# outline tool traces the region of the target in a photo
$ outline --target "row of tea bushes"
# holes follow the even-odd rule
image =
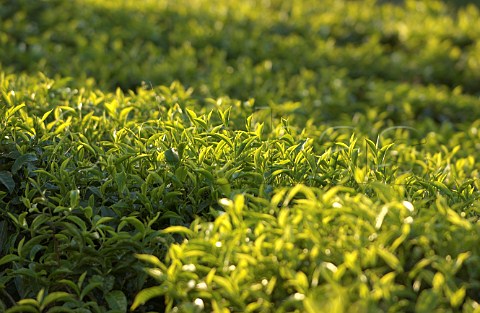
[[[366,114],[356,113],[348,125],[319,124],[311,117],[303,129],[296,124],[287,104],[272,106],[279,110],[254,110],[251,103],[230,99],[199,99],[177,82],[168,87],[140,88],[135,92],[104,92],[88,86],[78,88],[67,79],[53,80],[41,75],[32,77],[1,74],[0,139],[0,213],[1,219],[0,254],[0,305],[5,309],[20,300],[9,312],[60,310],[92,311],[99,312],[121,310],[132,304],[136,294],[143,289],[135,306],[160,290],[169,305],[190,306],[192,293],[176,293],[196,278],[181,268],[201,268],[198,284],[209,265],[209,279],[217,284],[206,298],[193,293],[207,306],[240,311],[255,307],[274,310],[323,305],[312,300],[321,288],[338,288],[322,283],[309,283],[326,263],[341,268],[347,257],[354,268],[335,280],[345,290],[354,289],[350,300],[381,309],[399,302],[398,310],[409,309],[419,296],[439,306],[471,308],[478,288],[474,270],[461,264],[474,264],[477,256],[473,244],[478,237],[478,165],[474,155],[478,148],[480,120],[468,125],[446,123],[440,128],[429,118],[415,128],[394,126],[371,110]],[[256,271],[272,265],[272,271],[282,270],[283,279],[294,279],[283,272],[291,265],[291,270],[305,273],[308,283],[301,292],[293,281],[273,283],[265,303],[251,304],[253,298],[263,293],[250,293],[249,288],[258,283]],[[408,277],[408,272],[417,266],[422,268],[443,259],[459,267],[458,274],[428,267],[428,273],[453,280],[431,291],[431,278]],[[156,256],[161,259],[162,281],[160,288],[144,272],[144,265],[135,254]],[[317,263],[293,265],[286,260],[306,248],[305,258],[315,259],[320,251],[310,255],[314,249],[336,251],[332,258],[319,258]],[[402,296],[384,291],[367,297],[375,281],[384,279],[395,289],[404,283],[408,291]],[[226,260],[232,258],[234,267],[241,269],[242,284],[230,282],[230,271],[215,267]],[[264,255],[262,267],[250,266],[253,259],[239,260],[253,252],[252,241]],[[205,250],[205,259],[196,252],[179,253],[211,244],[209,234],[215,234],[215,243],[227,249]],[[219,302],[232,287],[235,293],[240,285],[246,288],[243,298]],[[408,250],[419,244],[418,259],[407,260]],[[161,299],[141,308],[159,310]],[[312,231],[323,232],[318,239],[307,231],[307,221]],[[272,228],[266,241],[259,228]],[[365,254],[373,258],[366,263],[355,261]],[[285,304],[280,299],[288,296],[301,297]],[[366,281],[353,281],[352,270]],[[411,207],[407,202],[413,205],[415,214],[402,216]],[[270,272],[263,280],[271,281],[277,272]],[[376,233],[383,240],[366,240]],[[390,248],[399,233],[402,239]],[[280,268],[272,261],[284,260]],[[461,100],[465,95],[451,94]],[[456,300],[444,300],[454,294]]]
[[[372,1],[363,2],[302,0],[298,1],[195,1],[141,1],[124,0],[113,3],[98,0],[54,1],[11,0],[3,2],[0,12],[2,22],[0,26],[0,65],[14,71],[43,72],[51,76],[59,74],[82,80],[92,77],[102,86],[112,90],[119,86],[125,90],[137,88],[143,80],[154,85],[169,84],[174,78],[201,91],[203,96],[218,97],[227,94],[234,98],[245,99],[253,97],[262,102],[292,100],[303,100],[312,87],[319,89],[304,100],[307,104],[311,98],[321,99],[323,94],[321,88],[326,81],[322,73],[325,68],[344,73],[349,79],[362,78],[425,84],[443,84],[453,88],[459,86],[469,93],[477,93],[480,80],[480,45],[476,42],[479,35],[479,9],[472,4],[455,10],[440,1],[406,1],[404,6]],[[313,78],[306,86],[301,71],[313,71]]]

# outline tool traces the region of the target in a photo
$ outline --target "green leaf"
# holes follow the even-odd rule
[[[62,175],[66,174],[66,169],[69,162],[71,161],[72,157],[69,157],[67,158],[63,161],[62,162],[60,166],[60,171],[62,174]],[[53,176],[54,178],[55,180],[55,176]]]
[[[117,184],[119,193],[123,193],[125,191],[126,187],[126,185],[127,177],[125,172],[120,172],[115,175],[115,181]]]
[[[69,192],[70,200],[70,207],[73,209],[77,207],[79,203],[80,199],[80,192],[78,189],[74,189]]]
[[[295,278],[296,283],[298,288],[300,288],[300,290],[298,291],[305,292],[307,291],[309,286],[308,279],[307,275],[301,271],[300,271],[296,273]]]
[[[236,293],[233,285],[230,279],[220,276],[216,275],[213,278],[213,282],[218,285],[221,289],[225,291],[229,294],[233,296]]]
[[[168,163],[172,165],[175,165],[179,163],[180,159],[179,160],[179,155],[176,149],[174,148],[170,148],[164,152],[165,158]]]
[[[130,112],[131,111],[135,108],[131,106],[124,108],[120,111],[119,118],[120,121],[126,121],[128,116]]]
[[[463,302],[466,295],[466,288],[467,287],[463,286],[462,287],[455,291],[450,298],[450,304],[455,308],[459,307],[462,303]]]
[[[49,294],[45,297],[43,299],[41,302],[40,310],[43,311],[45,307],[46,307],[52,303],[57,301],[64,300],[69,298],[73,299],[75,297],[74,296],[66,292],[54,292]]]
[[[415,312],[422,313],[427,313],[434,312],[438,305],[440,301],[440,297],[437,293],[430,289],[422,291],[417,300],[417,302],[415,308]]]
[[[79,288],[73,281],[65,279],[61,279],[63,280],[59,280],[58,283],[67,285],[69,287],[74,290],[77,296],[81,295],[80,294],[80,290]]]
[[[227,136],[223,134],[217,133],[209,133],[208,136],[214,137],[219,140],[221,140],[228,144],[230,148],[234,148],[234,146],[230,138]]]
[[[452,193],[450,189],[443,183],[439,181],[434,181],[430,183],[446,195],[451,195]]]
[[[205,169],[201,168],[197,168],[193,170],[195,171],[193,172],[199,173],[205,177],[209,182],[213,182],[214,181],[214,177],[212,173],[209,171]]]
[[[147,288],[139,292],[136,296],[132,305],[130,309],[132,311],[139,307],[139,306],[144,304],[149,300],[151,299],[162,295],[165,294],[166,290],[164,287],[160,286],[155,286],[153,287]]]
[[[46,120],[53,110],[52,108],[51,110],[50,110],[43,114],[42,118],[41,119],[42,124],[45,120]]]
[[[22,247],[18,246],[19,256],[25,258],[30,255],[32,249],[35,245],[40,244],[43,240],[47,240],[51,238],[51,235],[47,234],[43,235],[39,235],[30,239],[30,240],[25,243]]]
[[[195,118],[194,121],[196,125],[200,125],[202,128],[207,129],[208,127],[207,123],[203,120],[200,118]]]
[[[231,192],[231,187],[228,180],[226,178],[222,177],[221,177],[216,180],[217,187],[218,186],[224,195],[229,196]]]
[[[182,233],[188,236],[193,236],[193,231],[186,227],[182,226],[171,226],[167,228],[166,228],[161,231],[163,233]]]
[[[447,210],[447,219],[453,224],[462,228],[466,230],[470,230],[472,227],[472,226],[469,221],[463,218],[457,213],[453,210],[449,208]]]
[[[101,288],[103,285],[103,283],[98,281],[94,281],[89,283],[82,289],[80,296],[80,300],[81,300],[87,295],[94,289],[97,288]]]
[[[18,305],[17,303],[17,305],[8,309],[7,310],[5,313],[39,313],[39,309],[37,307],[30,305],[26,304],[22,304]]]
[[[78,309],[72,309],[62,305],[63,306],[56,306],[49,309],[46,313],[89,313],[93,311],[87,310],[81,311]]]
[[[365,183],[366,174],[364,169],[358,167],[354,169],[354,177],[355,181],[359,184],[361,184]]]
[[[377,156],[378,150],[377,145],[371,140],[367,138],[365,138],[366,145],[367,143],[372,153],[376,156]]]
[[[136,230],[142,234],[143,237],[145,234],[145,227],[143,223],[136,218],[132,216],[128,217],[126,217],[122,218],[122,222],[125,222],[130,224],[134,226]]]
[[[7,189],[9,193],[12,193],[14,191],[15,187],[15,182],[12,177],[12,175],[10,172],[4,171],[0,171],[0,183],[2,183]]]
[[[97,227],[102,224],[108,223],[114,220],[114,218],[112,217],[103,217],[99,218],[95,223],[94,226]]]
[[[387,250],[383,248],[378,248],[377,250],[378,254],[385,262],[390,267],[398,272],[403,272],[403,269],[399,260],[396,256]]]
[[[176,219],[182,220],[183,218],[182,216],[175,212],[171,211],[167,211],[161,214],[160,220],[173,218]]]
[[[6,255],[0,259],[0,266],[1,266],[7,263],[19,260],[20,258],[19,256],[11,254],[7,255]]]
[[[16,159],[11,169],[13,174],[16,174],[21,167],[26,163],[29,163],[37,161],[39,159],[33,154],[26,154],[22,155]]]
[[[305,311],[308,313],[315,313],[322,312],[324,307],[323,304],[316,300],[311,297],[307,297],[309,298],[305,299],[304,304]]]
[[[186,181],[185,180],[188,174],[187,168],[183,166],[179,166],[175,171],[175,177],[177,177],[180,182]]]
[[[122,291],[118,290],[114,290],[106,294],[105,298],[111,310],[119,310],[125,312],[127,311],[127,300],[125,295]]]
[[[142,261],[147,262],[158,267],[163,267],[163,265],[157,257],[152,255],[146,254],[136,254],[135,257]]]
[[[26,106],[26,105],[27,104],[23,103],[19,105],[18,105],[7,110],[6,115],[7,120],[12,116],[19,110]]]
[[[195,112],[187,108],[186,110],[185,110],[188,116],[192,121],[197,118],[197,116]]]
[[[84,221],[80,218],[74,215],[71,215],[66,218],[71,221],[77,225],[82,231],[82,232],[86,232],[87,231],[87,227]]]

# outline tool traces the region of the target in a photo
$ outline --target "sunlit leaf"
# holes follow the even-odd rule
[[[131,306],[130,310],[134,310],[140,306],[141,305],[145,304],[147,301],[159,296],[163,295],[166,291],[164,287],[158,286],[153,286],[155,287],[150,287],[142,290],[136,295],[132,305]]]

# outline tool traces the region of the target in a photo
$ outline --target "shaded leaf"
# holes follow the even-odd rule
[[[6,187],[10,194],[11,193],[12,193],[15,188],[15,182],[12,177],[12,175],[10,172],[4,171],[0,171],[0,183],[1,183]]]
[[[19,169],[21,169],[24,164],[33,162],[38,160],[37,156],[33,154],[26,154],[22,155],[16,159],[11,169],[13,174],[15,174],[17,173]]]
[[[125,295],[122,291],[118,290],[114,290],[106,294],[105,298],[111,310],[119,310],[125,312],[127,311],[127,300]]]

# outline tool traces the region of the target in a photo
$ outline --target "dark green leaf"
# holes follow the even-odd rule
[[[10,194],[11,193],[12,193],[15,187],[15,182],[12,177],[12,175],[10,172],[4,171],[0,171],[0,183],[1,183],[6,187]]]
[[[114,290],[106,294],[105,298],[111,310],[119,310],[125,312],[127,311],[127,300],[125,295],[122,291],[118,290]]]
[[[170,148],[164,152],[165,158],[168,163],[174,165],[178,164],[180,160],[179,157],[179,155],[176,149],[174,148]]]
[[[12,173],[15,174],[17,173],[19,169],[20,169],[27,163],[29,163],[34,162],[38,160],[37,156],[33,154],[25,154],[23,155],[22,155],[16,159],[12,167]]]

